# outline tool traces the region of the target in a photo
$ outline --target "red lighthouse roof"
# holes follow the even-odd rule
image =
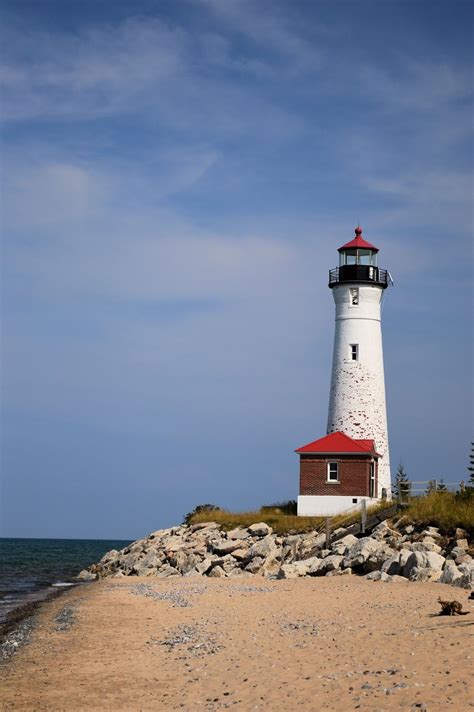
[[[331,454],[353,454],[378,455],[375,448],[375,443],[373,439],[354,439],[339,430],[324,437],[314,441],[295,450],[296,453],[302,454],[306,453]]]
[[[362,229],[359,225],[355,230],[355,237],[349,242],[338,248],[338,252],[344,251],[348,249],[358,249],[356,248],[372,250],[374,252],[379,252],[378,248],[366,241],[362,236]]]

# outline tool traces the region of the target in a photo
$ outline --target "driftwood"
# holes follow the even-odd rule
[[[441,607],[440,615],[447,615],[451,616],[456,615],[467,615],[470,611],[462,611],[462,604],[458,601],[454,600],[450,601],[444,601],[439,596],[438,601]]]

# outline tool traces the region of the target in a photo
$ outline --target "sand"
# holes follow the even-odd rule
[[[147,710],[300,710],[345,712],[349,710],[400,710],[455,711],[474,710],[474,697],[471,678],[474,607],[466,591],[435,583],[373,582],[353,576],[272,581],[257,577],[223,579],[193,578],[166,579],[140,578],[109,579],[77,588],[42,606],[32,641],[2,667],[0,710],[134,711]],[[471,614],[460,617],[438,617],[437,597],[460,600]]]

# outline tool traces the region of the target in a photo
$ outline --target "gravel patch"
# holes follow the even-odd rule
[[[63,632],[69,630],[75,622],[75,609],[72,607],[67,605],[58,613],[54,619],[54,627],[55,631],[59,632]]]
[[[16,625],[16,627],[7,634],[0,644],[0,661],[6,661],[13,655],[20,650],[21,647],[29,643],[31,639],[31,635],[35,627],[35,620],[33,616],[24,619]]]
[[[210,636],[207,631],[200,631],[198,626],[186,625],[182,625],[171,631],[169,637],[162,639],[151,639],[146,643],[149,645],[157,645],[166,646],[167,652],[171,652],[181,646],[185,646],[184,650],[194,657],[202,657],[206,655],[215,654],[221,650],[222,646],[218,644],[216,640]]]

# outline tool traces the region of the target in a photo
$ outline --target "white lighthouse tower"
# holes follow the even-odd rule
[[[354,239],[339,248],[339,266],[329,271],[329,285],[334,297],[336,312],[334,347],[327,430],[326,435],[297,449],[300,460],[300,483],[298,501],[298,516],[330,516],[362,506],[363,502],[372,504],[382,497],[391,498],[391,482],[387,426],[381,324],[381,304],[385,289],[391,281],[389,273],[377,265],[378,248],[364,240],[361,227],[356,227]]]
[[[340,431],[357,440],[373,440],[378,454],[377,477],[372,497],[391,497],[391,481],[385,393],[383,354],[381,326],[381,305],[385,290],[391,280],[389,273],[377,265],[378,248],[366,241],[362,236],[362,229],[358,226],[355,230],[355,238],[338,249],[339,255],[339,266],[329,272],[329,283],[335,303],[335,332],[327,430],[327,434]]]

